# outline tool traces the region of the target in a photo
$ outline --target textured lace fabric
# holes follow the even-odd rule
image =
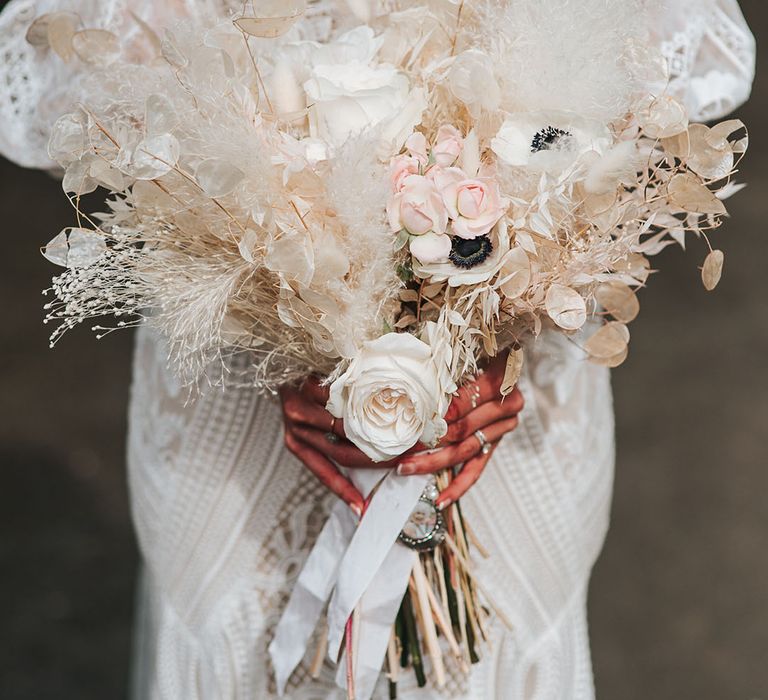
[[[661,48],[668,61],[670,72],[670,90],[685,101],[692,120],[705,121],[718,118],[731,112],[749,97],[755,66],[755,41],[746,24],[736,0],[679,0],[667,4],[663,21],[659,23]]]
[[[192,403],[166,370],[163,343],[145,328],[138,334],[130,417],[129,462],[133,512],[145,563],[135,698],[273,698],[266,648],[292,585],[330,509],[331,497],[283,446],[280,409],[274,400],[244,389],[212,390]],[[584,362],[575,346],[554,334],[539,340],[520,385],[527,402],[519,428],[502,442],[482,479],[463,500],[468,520],[491,556],[477,561],[477,574],[514,626],[512,632],[495,622],[492,643],[468,680],[455,675],[443,692],[418,689],[408,673],[399,685],[399,698],[492,698],[591,698],[593,693],[586,620],[585,598],[589,573],[607,531],[613,471],[613,416],[608,371]],[[333,683],[333,669],[327,665],[318,681],[309,679],[307,658],[289,683],[288,697],[303,700],[346,697]],[[388,697],[383,686],[375,697]]]
[[[260,700],[274,697],[266,647],[296,577],[331,507],[332,498],[283,447],[281,418],[276,402],[242,389],[210,390],[193,403],[168,371],[163,343],[145,328],[138,331],[131,402],[128,459],[133,514],[144,561],[137,624],[133,697],[137,700]],[[408,673],[398,686],[402,700],[590,700],[594,697],[586,620],[586,594],[590,571],[607,531],[614,463],[613,414],[608,371],[586,363],[574,345],[554,335],[542,338],[529,355],[521,387],[527,401],[519,428],[502,442],[482,478],[463,500],[469,522],[491,556],[476,559],[477,573],[513,625],[511,632],[495,622],[491,643],[468,679],[452,677],[445,691],[417,689]],[[57,9],[77,10],[86,25],[125,31],[129,9],[159,29],[174,16],[205,11],[225,12],[226,0],[175,0],[171,2],[112,0],[12,0],[0,16],[0,152],[23,165],[49,168],[46,145],[52,121],[78,97],[76,70],[23,40],[33,17]],[[754,41],[734,0],[670,0],[655,25],[671,70],[671,89],[686,100],[695,118],[713,119],[735,108],[749,93],[754,66]],[[306,659],[291,679],[287,696],[294,700],[327,700],[345,697],[333,682],[333,669],[326,665],[316,681],[310,678]],[[326,3],[314,4],[316,33],[322,36]],[[383,686],[375,697],[388,697]]]

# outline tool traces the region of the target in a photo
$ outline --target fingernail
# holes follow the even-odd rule
[[[415,466],[411,463],[404,462],[398,466],[397,471],[398,475],[404,476],[408,475],[412,475],[416,470]]]
[[[355,504],[351,504],[350,507],[352,511],[356,514],[358,518],[362,518],[362,510],[359,506]]]
[[[442,512],[444,510],[452,503],[451,499],[447,499],[447,500],[441,502],[437,504],[437,509]]]

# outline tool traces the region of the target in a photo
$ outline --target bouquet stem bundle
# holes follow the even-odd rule
[[[470,542],[486,558],[487,553],[471,531],[462,512],[460,503],[456,502],[444,509],[446,534],[443,541],[433,549],[420,552],[414,566],[409,583],[393,626],[386,655],[386,671],[389,684],[389,698],[397,698],[397,688],[404,669],[412,669],[419,687],[427,686],[429,669],[437,688],[445,687],[451,665],[463,676],[469,675],[470,666],[480,660],[479,645],[489,641],[487,626],[491,607],[499,619],[511,629],[510,621],[493,603],[472,574]],[[358,627],[355,623],[356,610],[347,622],[345,639],[347,690],[348,700],[354,700],[355,657],[358,641]],[[453,472],[446,470],[437,475],[437,485],[442,491],[450,482]],[[328,647],[323,635],[315,657],[321,659]],[[313,663],[314,675],[320,671]],[[480,593],[487,604],[481,603]]]

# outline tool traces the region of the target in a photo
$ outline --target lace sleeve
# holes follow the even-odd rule
[[[693,119],[706,121],[722,117],[735,109],[749,98],[755,69],[755,41],[736,0],[674,0],[666,5],[663,18],[657,25],[663,53],[669,62],[672,92],[685,101]]]
[[[138,16],[159,32],[180,17],[199,15],[208,12],[225,13],[229,0],[167,0],[163,2],[147,0],[10,0],[0,15],[0,154],[23,166],[47,169],[55,167],[46,154],[51,126],[60,115],[69,111],[78,100],[79,71],[83,66],[75,61],[66,63],[48,49],[35,48],[26,41],[27,30],[34,19],[42,14],[66,10],[76,12],[80,17],[83,28],[97,27],[118,33],[125,43],[142,31],[131,15]]]
[[[134,17],[138,16],[160,34],[180,18],[211,16],[225,17],[243,6],[240,0],[89,0],[11,0],[0,15],[0,154],[25,167],[48,169],[56,167],[47,155],[47,146],[52,125],[60,115],[70,111],[79,99],[79,73],[83,65],[74,60],[67,64],[49,50],[35,48],[26,41],[27,30],[34,19],[42,14],[64,10],[76,12],[80,16],[82,27],[107,29],[118,34],[123,44],[131,44],[135,55],[145,39]],[[302,33],[303,38],[316,39],[323,37],[329,30],[335,0],[310,0]]]
[[[60,103],[65,92],[62,88],[71,82],[71,72],[65,64],[51,60],[45,61],[25,39],[28,26],[39,13],[39,4],[31,0],[12,0],[0,15],[0,123],[0,154],[23,166],[44,168],[53,166],[47,156],[47,145],[49,128],[48,117],[51,108]]]

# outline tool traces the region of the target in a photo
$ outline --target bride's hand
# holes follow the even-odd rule
[[[351,482],[341,473],[336,464],[351,468],[366,468],[395,467],[397,460],[375,463],[345,437],[343,421],[333,417],[325,408],[328,398],[328,387],[322,387],[316,377],[309,377],[299,389],[284,387],[280,392],[284,417],[285,445],[323,484],[344,501],[360,516],[365,500]]]
[[[448,430],[438,449],[417,454],[427,448],[419,443],[396,460],[375,463],[346,438],[342,421],[334,418],[325,408],[329,389],[321,386],[316,378],[309,378],[299,390],[288,387],[281,389],[285,426],[285,444],[318,478],[321,482],[359,514],[364,502],[362,496],[335,464],[353,468],[368,468],[393,467],[400,463],[399,472],[403,474],[429,473],[464,463],[463,469],[441,494],[438,503],[444,506],[458,499],[477,481],[500,439],[517,426],[517,413],[523,408],[523,398],[517,389],[502,400],[500,389],[504,374],[506,355],[493,360],[476,381],[464,385],[453,399],[446,415]],[[474,434],[480,429],[489,443],[484,453],[479,438]],[[336,435],[337,440],[329,440],[329,433]]]
[[[462,468],[446,489],[442,491],[437,502],[442,508],[457,500],[472,487],[479,478],[502,437],[516,428],[518,424],[517,414],[522,410],[524,403],[522,395],[517,388],[505,397],[500,395],[506,364],[506,352],[492,360],[476,381],[465,384],[454,398],[445,417],[449,425],[447,434],[442,438],[437,449],[414,454],[401,459],[398,470],[401,475],[430,473],[461,464]],[[479,430],[486,444],[477,435]]]

